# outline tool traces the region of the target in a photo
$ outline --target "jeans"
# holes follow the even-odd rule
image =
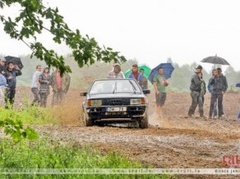
[[[199,110],[200,116],[203,116],[203,101],[204,103],[203,99],[204,101],[203,97],[202,99],[200,99],[201,95],[200,97],[200,92],[194,91],[192,91],[191,94],[192,99],[192,103],[189,109],[188,114],[189,116],[194,114],[195,111],[198,104],[199,104]]]
[[[216,107],[218,103],[218,115],[220,117],[224,114],[223,111],[223,103],[222,105],[223,99],[223,95],[221,91],[218,92],[213,92],[211,96],[211,101],[210,106],[209,117],[212,117],[212,115],[214,112],[214,105],[216,105]]]
[[[34,98],[32,104],[32,105],[37,104],[41,103],[40,102],[40,99],[39,92],[38,88],[31,88],[32,94],[33,92]]]

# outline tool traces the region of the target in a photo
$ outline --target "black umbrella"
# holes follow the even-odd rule
[[[11,62],[15,65],[16,65],[21,69],[24,67],[22,63],[20,58],[19,57],[7,56],[5,57],[6,61],[6,65],[10,62]]]
[[[216,54],[215,56],[211,56],[207,57],[202,60],[201,61],[201,62],[208,63],[216,64],[225,65],[230,65],[226,60],[221,57],[218,57]]]

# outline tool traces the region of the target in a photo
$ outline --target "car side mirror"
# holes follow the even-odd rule
[[[146,94],[150,94],[150,90],[148,89],[143,89],[143,93]]]
[[[80,96],[86,96],[87,94],[87,92],[82,92],[81,91]]]

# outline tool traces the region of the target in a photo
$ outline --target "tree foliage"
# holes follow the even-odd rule
[[[91,38],[87,35],[85,36],[81,35],[78,29],[74,31],[70,29],[68,25],[64,21],[64,17],[59,14],[58,8],[45,7],[42,0],[0,0],[0,9],[3,9],[9,7],[11,8],[14,5],[20,6],[20,13],[15,17],[6,17],[0,13],[0,19],[4,26],[4,31],[12,38],[23,41],[32,51],[32,55],[30,56],[35,56],[41,60],[45,61],[47,65],[54,66],[58,68],[63,72],[68,71],[70,73],[71,69],[65,65],[63,56],[59,56],[54,50],[46,48],[43,43],[40,42],[38,37],[45,31],[48,31],[53,37],[53,41],[58,44],[65,43],[72,51],[72,55],[80,68],[87,64],[92,64],[96,61],[101,61],[108,62],[112,61],[117,62],[122,62],[126,61],[125,57],[120,55],[120,53],[115,51],[111,48],[107,47],[100,47],[95,39]]]

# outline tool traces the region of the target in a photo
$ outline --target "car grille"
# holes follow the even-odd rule
[[[130,104],[130,100],[128,99],[121,99],[117,98],[115,99],[107,99],[103,101],[103,105],[129,105]]]

